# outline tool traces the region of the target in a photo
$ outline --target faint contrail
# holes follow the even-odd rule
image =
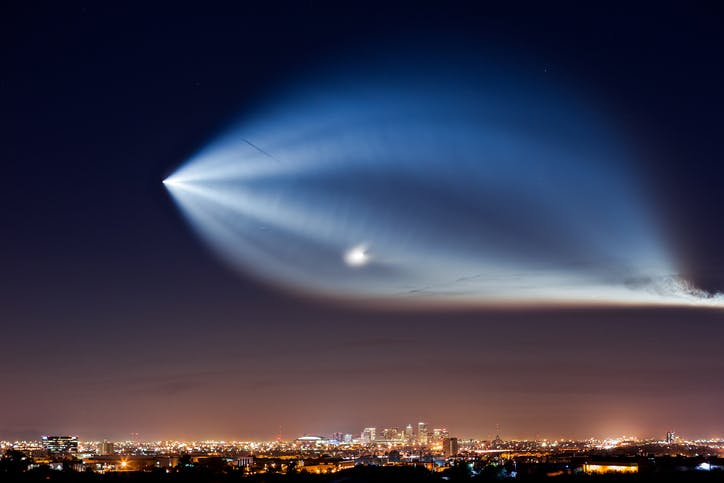
[[[253,143],[248,140],[244,138],[240,138],[242,141],[258,151],[271,159],[279,163],[281,163],[281,161],[269,153]]]

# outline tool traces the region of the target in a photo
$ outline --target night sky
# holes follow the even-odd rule
[[[383,230],[390,247],[400,246],[401,232],[416,238],[403,269],[430,262],[428,277],[453,255],[466,254],[459,262],[501,260],[571,267],[604,285],[640,285],[650,274],[636,264],[662,245],[683,279],[706,295],[724,292],[724,119],[724,15],[705,3],[636,11],[618,7],[582,10],[565,5],[534,7],[518,4],[508,12],[479,5],[279,4],[268,7],[85,5],[45,7],[17,2],[0,9],[2,160],[0,263],[0,439],[12,439],[54,433],[78,434],[82,438],[191,438],[264,439],[336,432],[358,433],[363,426],[389,427],[424,421],[460,437],[494,438],[498,424],[503,438],[663,435],[671,429],[685,437],[724,437],[723,308],[617,303],[615,296],[596,303],[561,304],[560,289],[549,303],[518,303],[514,293],[531,280],[505,287],[504,304],[469,304],[490,285],[475,286],[463,304],[454,296],[438,307],[414,297],[395,307],[374,298],[417,278],[389,276],[395,264],[367,267],[365,283],[349,283],[344,267],[284,262],[291,274],[274,266],[293,240],[285,237],[267,261],[245,252],[231,263],[162,184],[241,122],[244,133],[259,133],[249,153],[294,166],[296,151],[272,148],[315,119],[342,119],[323,139],[340,152],[331,177],[309,179],[290,171],[281,182],[257,186],[317,219],[335,182],[355,199],[351,219],[330,215],[314,242],[329,242],[356,229]],[[361,171],[374,182],[345,185],[351,169],[348,160],[369,148],[369,133],[356,116],[361,105],[413,117],[387,89],[401,85],[419,90],[407,101],[427,114],[387,126],[384,148],[398,148],[445,123],[435,113],[460,112],[444,96],[454,86],[483,86],[506,113],[516,99],[512,146],[532,132],[520,122],[541,106],[561,117],[544,141],[551,150],[574,145],[597,159],[570,171],[552,154],[533,156],[492,198],[473,196],[476,184],[461,153],[484,149],[457,141],[455,155],[444,149],[453,133],[433,144],[434,164],[425,164],[412,189],[406,174],[418,151],[384,151]],[[588,174],[595,190],[579,197],[577,223],[571,223],[570,199],[561,198],[548,218],[520,216],[527,211],[519,195],[535,164],[563,167],[562,187],[579,182],[574,173]],[[505,228],[482,250],[469,220],[478,216]],[[353,106],[334,89],[341,82],[385,93]],[[651,244],[631,235],[654,220],[661,231]],[[558,235],[565,229],[577,234],[585,225],[596,238],[590,245]],[[401,208],[423,199],[428,203],[405,223]],[[471,116],[455,119],[473,139],[480,128]],[[605,129],[577,130],[589,116],[604,119]],[[618,181],[635,172],[641,189],[624,190]],[[384,206],[387,220],[353,218]],[[318,149],[323,135],[303,137],[302,148]],[[265,233],[255,240],[266,248],[280,240]],[[362,289],[365,303],[345,299]],[[614,269],[600,253],[616,253]],[[459,89],[462,99],[486,102]],[[498,300],[499,292],[486,292],[485,301]],[[640,195],[647,206],[627,203]],[[632,158],[617,156],[618,143]],[[444,218],[450,231],[436,229]]]

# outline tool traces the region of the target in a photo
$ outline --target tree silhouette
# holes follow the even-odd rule
[[[8,449],[0,460],[0,473],[19,473],[26,471],[31,462],[30,458],[26,456],[23,452],[12,449]]]

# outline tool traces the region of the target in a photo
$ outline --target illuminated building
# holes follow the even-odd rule
[[[369,428],[364,428],[364,429],[361,434],[361,439],[362,443],[367,444],[374,442],[376,439],[376,428],[372,427],[367,427]]]
[[[402,440],[401,435],[399,428],[385,428],[382,433],[383,440],[390,442],[396,442]]]
[[[675,432],[673,431],[671,431],[666,433],[666,443],[669,444],[673,443],[675,438]]]
[[[432,437],[432,441],[428,441],[428,443],[433,444],[439,443],[440,442],[445,438],[449,436],[447,429],[443,428],[436,428],[434,429],[433,430]]]
[[[595,463],[585,463],[583,466],[584,473],[591,474],[620,473],[638,473],[638,464],[634,462],[630,463],[624,462],[614,462],[610,463],[602,462],[597,462]]]
[[[426,423],[422,422],[418,422],[418,427],[417,440],[419,444],[423,445],[427,444],[428,440],[428,428]]]
[[[327,442],[327,440],[321,436],[309,435],[305,435],[296,439],[296,442],[304,446],[316,446]]]
[[[42,444],[44,449],[50,454],[66,454],[77,453],[78,449],[78,440],[77,436],[42,436]]]
[[[112,455],[114,454],[114,443],[105,441],[98,444],[98,454],[103,456]]]
[[[447,437],[442,440],[443,451],[444,457],[448,458],[456,456],[459,452],[458,438],[451,438]]]
[[[300,471],[301,471],[313,474],[322,474],[333,473],[338,471],[337,464],[330,462],[319,462],[315,464],[305,464],[304,459],[299,466]]]
[[[412,424],[408,424],[405,428],[405,434],[404,432],[405,438],[405,442],[409,444],[410,443],[414,440],[414,432]]]

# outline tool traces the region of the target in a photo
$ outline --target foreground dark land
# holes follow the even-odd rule
[[[273,483],[341,483],[374,482],[423,482],[427,483],[444,482],[530,481],[571,482],[713,482],[724,481],[724,471],[670,472],[636,474],[574,475],[562,475],[553,477],[543,474],[519,476],[516,478],[504,477],[492,472],[484,472],[474,475],[462,468],[451,468],[443,472],[434,473],[421,468],[360,466],[332,474],[313,475],[304,472],[285,474],[263,474],[244,476],[239,472],[222,473],[199,468],[186,471],[168,472],[163,471],[143,472],[117,472],[102,474],[89,472],[57,471],[43,468],[21,473],[5,472],[0,473],[0,480],[5,481],[31,482],[50,481],[62,482],[115,483],[187,482],[212,483],[218,482]]]

